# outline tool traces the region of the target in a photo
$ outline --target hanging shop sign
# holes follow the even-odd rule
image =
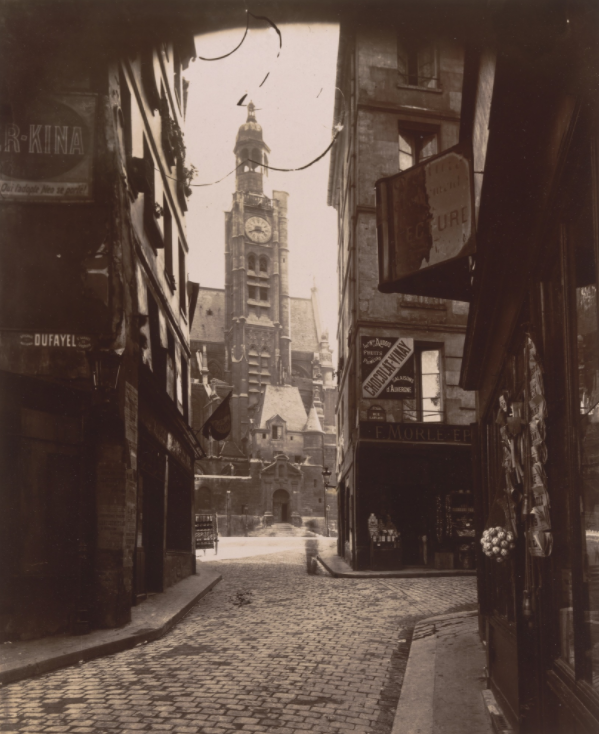
[[[389,422],[381,423],[370,421],[360,421],[360,439],[389,442],[408,443],[451,444],[471,445],[471,428],[466,425],[419,423],[414,422],[406,423],[393,423]]]
[[[400,400],[414,398],[415,394],[414,339],[402,337],[389,337],[361,336],[361,365],[362,397],[369,399],[385,399]]]
[[[473,172],[471,157],[465,146],[459,145],[393,176],[376,181],[377,232],[379,256],[379,291],[394,292],[466,301],[470,300],[470,273],[469,258],[475,251]]]
[[[83,94],[68,95],[39,97],[25,104],[5,103],[0,106],[0,201],[39,202],[70,202],[92,201],[92,184],[96,96]]]

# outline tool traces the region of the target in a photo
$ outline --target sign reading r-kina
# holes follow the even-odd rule
[[[372,399],[389,399],[398,400],[415,398],[414,342],[413,338],[397,337],[383,337],[361,336],[361,363],[362,397]]]
[[[92,197],[92,178],[96,97],[88,94],[55,96],[40,96],[26,103],[13,104],[7,101],[0,105],[0,201],[50,201],[55,202],[90,201]]]

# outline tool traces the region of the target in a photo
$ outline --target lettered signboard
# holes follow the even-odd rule
[[[372,399],[389,399],[398,400],[414,398],[415,394],[414,342],[413,338],[399,337],[369,336],[361,336],[361,363],[362,397]]]
[[[37,202],[72,202],[92,201],[92,184],[96,96],[86,94],[71,94],[59,96],[40,96],[27,103],[15,104],[8,103],[0,104],[0,201]]]
[[[469,257],[475,253],[475,240],[472,162],[468,150],[461,144],[400,173],[376,182],[377,219],[377,232],[379,251],[379,291],[392,292],[469,301],[470,293]]]

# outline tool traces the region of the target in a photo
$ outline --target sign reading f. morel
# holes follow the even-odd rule
[[[362,397],[373,399],[391,399],[398,400],[411,398],[415,396],[414,386],[415,382],[414,371],[414,342],[412,338],[400,337],[361,336],[361,363]]]
[[[58,97],[40,97],[25,103],[0,103],[0,201],[87,201],[91,200],[92,168],[94,143],[93,138],[96,100],[94,95],[77,94]]]

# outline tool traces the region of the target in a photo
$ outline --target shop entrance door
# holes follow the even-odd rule
[[[273,507],[274,523],[289,523],[289,494],[284,490],[280,489],[275,491],[273,498]]]
[[[411,566],[428,565],[431,560],[431,524],[432,510],[430,506],[429,493],[427,487],[420,485],[401,485],[397,490],[394,506],[390,511],[391,517],[401,535],[402,545],[402,557],[403,565]]]

